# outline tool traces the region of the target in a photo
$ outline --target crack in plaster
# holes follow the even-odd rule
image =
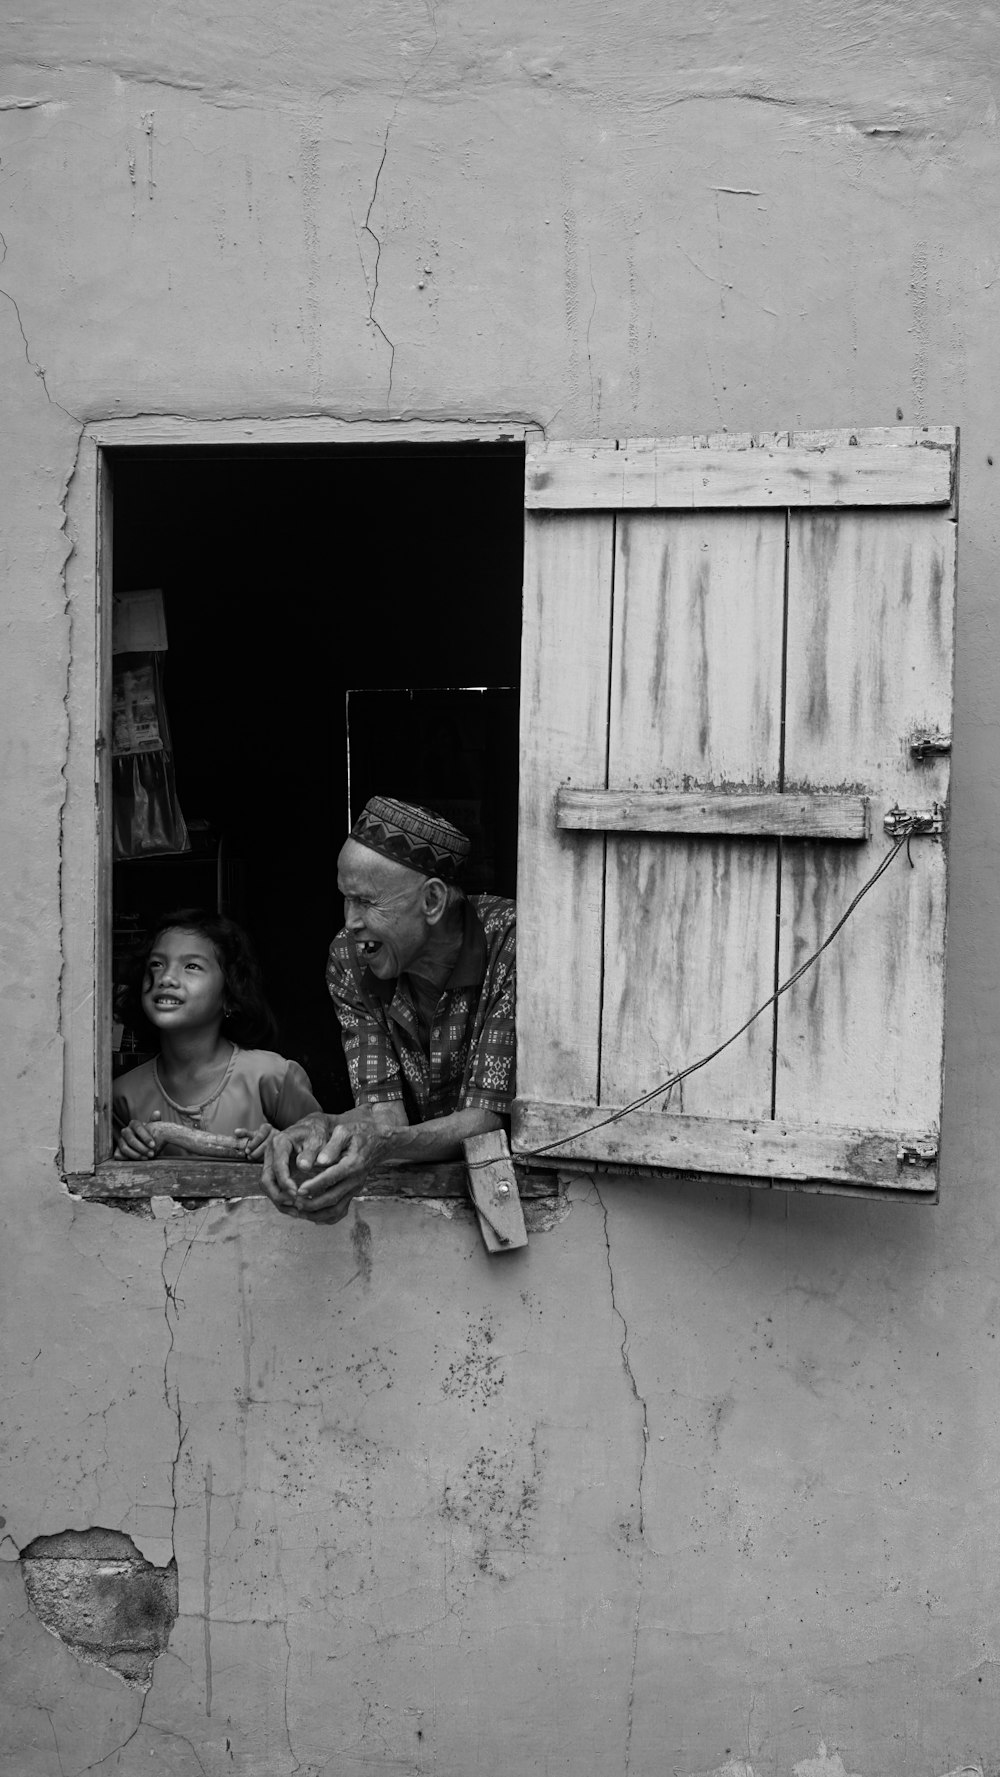
[[[144,1695],[135,1727],[122,1743],[98,1760],[69,1775],[69,1777],[88,1777],[88,1774],[102,1769],[113,1759],[117,1761],[115,1769],[120,1769],[121,1756],[136,1737],[142,1728],[167,1740],[177,1740],[188,1748],[203,1777],[207,1777],[206,1769],[193,1742],[186,1736],[174,1730],[156,1723],[147,1723],[144,1718],[146,1703],[151,1692],[147,1691]]]
[[[293,1777],[302,1769],[302,1761],[298,1758],[293,1746],[289,1719],[288,1704],[289,1677],[292,1654],[291,1642],[286,1619],[281,1618],[281,1626],[286,1648],[286,1656],[283,1680],[283,1718],[285,1734],[289,1755],[293,1762]]]
[[[169,1341],[164,1359],[163,1380],[165,1404],[176,1425],[177,1441],[170,1468],[171,1480],[171,1547],[176,1558],[175,1531],[178,1511],[177,1474],[187,1434],[184,1428],[179,1386],[175,1383],[171,1400],[169,1368],[175,1345],[175,1325],[171,1318],[171,1307],[176,1321],[179,1313],[180,1301],[177,1292],[183,1270],[205,1223],[214,1206],[210,1203],[187,1243],[185,1252],[172,1285],[167,1281],[166,1266],[173,1248],[170,1241],[169,1222],[164,1226],[164,1252],[160,1268],[165,1292],[164,1315]]]
[[[402,94],[386,128],[381,159],[375,177],[374,186],[362,230],[369,235],[374,242],[376,251],[373,272],[373,286],[369,294],[368,320],[381,336],[390,352],[386,406],[391,405],[392,383],[395,353],[395,346],[374,314],[375,305],[378,297],[379,269],[382,247],[382,240],[371,226],[370,218],[378,195],[379,183],[388,152],[389,137]]]
[[[59,1740],[55,1725],[53,1710],[43,1704],[38,1704],[36,1708],[47,1717],[52,1735],[58,1766],[62,1777],[66,1777],[65,1768],[62,1758]]]
[[[374,313],[379,291],[379,270],[383,241],[371,225],[371,217],[378,198],[380,182],[388,154],[390,136],[403,101],[410,87],[426,67],[438,48],[439,36],[433,0],[425,0],[426,11],[434,37],[433,43],[416,68],[405,80],[396,100],[385,131],[381,157],[377,168],[371,197],[362,227],[375,244],[375,256],[372,286],[369,292],[368,319],[389,348],[388,382],[385,407],[391,406],[393,373],[396,348]]]
[[[82,429],[84,422],[54,398],[49,390],[44,369],[32,356],[18,303],[12,293],[4,288],[0,288],[0,295],[6,298],[13,308],[24,347],[25,359],[33,374],[40,380],[48,403],[57,408]],[[0,232],[0,266],[6,262],[8,246],[5,236]]]
[[[642,1443],[637,1486],[638,1515],[639,1561],[632,1635],[627,1711],[624,1771],[626,1777],[631,1769],[631,1754],[634,1714],[635,1688],[645,1556],[644,1476],[649,1447],[648,1403],[639,1392],[629,1355],[629,1326],[618,1303],[611,1246],[607,1205],[595,1178],[593,1187],[602,1211],[612,1310],[622,1326],[621,1355],[622,1363],[633,1397],[642,1413]]]

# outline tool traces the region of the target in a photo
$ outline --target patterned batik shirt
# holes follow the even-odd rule
[[[327,983],[341,1027],[343,1046],[356,1105],[402,1102],[411,1123],[425,1122],[464,1109],[477,1108],[508,1116],[514,1091],[515,1051],[515,903],[492,895],[477,895],[465,900],[462,948],[430,1020],[429,1053],[421,1042],[417,1005],[407,977],[381,982],[359,959],[354,941],[344,928],[331,943],[327,967]]]

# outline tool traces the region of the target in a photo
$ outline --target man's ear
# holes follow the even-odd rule
[[[424,912],[428,923],[435,924],[439,922],[447,908],[448,896],[447,886],[440,878],[429,878],[424,887]]]

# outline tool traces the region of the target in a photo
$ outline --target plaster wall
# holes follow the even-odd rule
[[[508,4],[447,0],[219,5],[39,1],[5,11],[0,107],[0,256],[3,872],[3,1289],[8,1438],[0,1499],[6,1713],[0,1769],[14,1777],[151,1772],[343,1777],[364,1771],[722,1777],[926,1777],[1000,1770],[1000,1619],[997,1523],[998,986],[996,541],[999,263],[996,5],[858,0]],[[289,1226],[260,1201],[136,1217],[70,1200],[59,1181],[60,839],[67,790],[68,496],[84,422],[133,415],[525,419],[554,437],[934,422],[963,427],[947,1095],[939,1208],[638,1181],[578,1181],[564,1213],[519,1256],[489,1261],[465,1211],[373,1199],[334,1230]],[[91,1525],[124,1533],[159,1570],[177,1558],[178,1618],[146,1692],[70,1651],[30,1606],[17,1554],[35,1538]]]

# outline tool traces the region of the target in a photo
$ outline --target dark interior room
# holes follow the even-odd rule
[[[461,447],[331,447],[320,452],[148,450],[117,453],[113,463],[114,601],[139,590],[160,589],[168,647],[157,657],[180,827],[166,843],[116,821],[134,855],[115,845],[113,923],[116,978],[138,934],[172,907],[208,904],[246,926],[258,953],[283,1052],[303,1063],[325,1108],[342,1109],[351,1099],[323,974],[327,947],[343,916],[336,888],[336,858],[349,824],[373,792],[434,806],[474,840],[466,888],[514,895],[516,862],[517,725],[522,563],[523,448],[479,444]],[[116,1029],[116,1071],[143,1059],[130,1032]]]

